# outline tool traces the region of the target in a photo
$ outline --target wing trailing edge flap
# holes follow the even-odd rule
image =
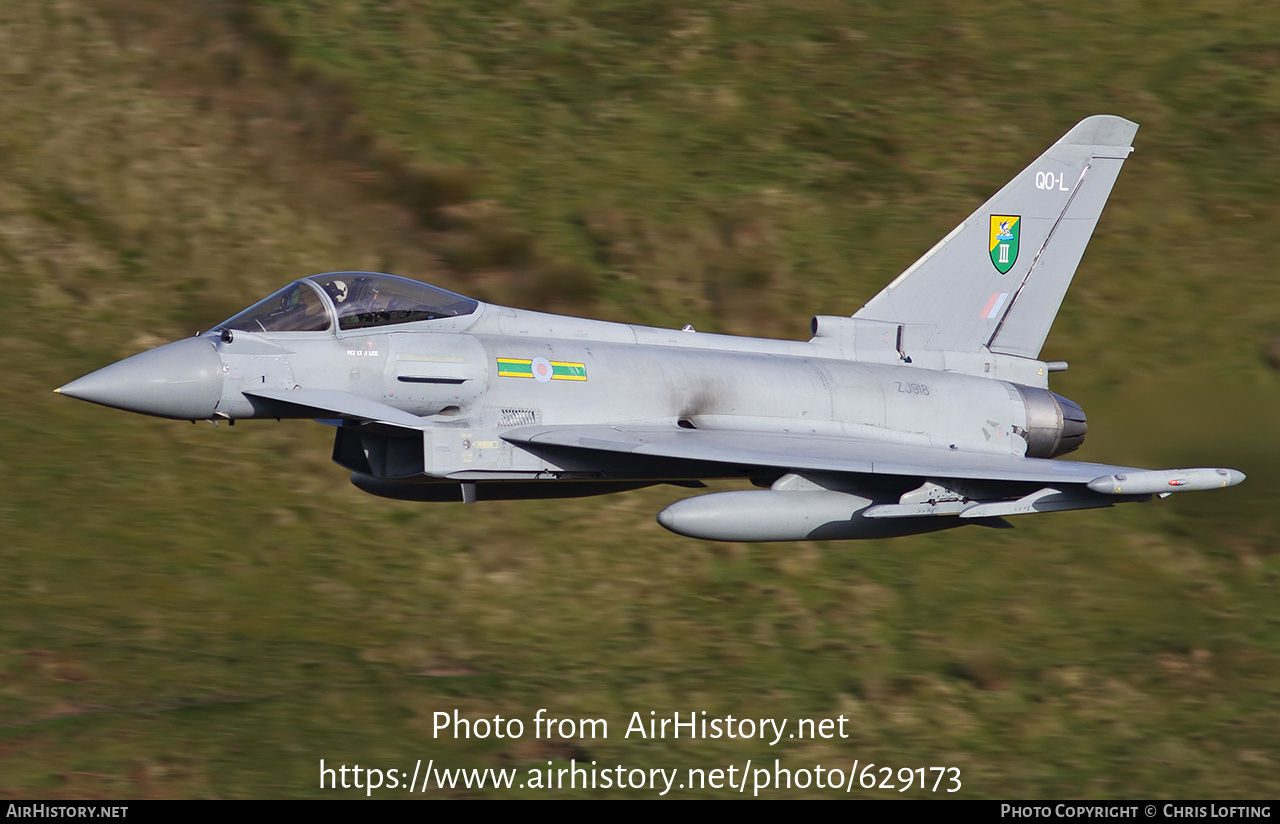
[[[722,430],[688,430],[675,427],[546,426],[512,429],[501,436],[512,443],[572,450],[593,450],[675,460],[764,467],[782,470],[1014,482],[1054,485],[1086,484],[1100,477],[1138,470],[1102,464],[1028,458],[1011,455],[988,454],[866,439],[805,434]]]
[[[430,422],[404,411],[379,402],[341,391],[306,389],[280,390],[261,389],[243,392],[248,396],[284,405],[292,411],[305,417],[337,419],[377,423],[405,429],[420,430],[430,427]]]

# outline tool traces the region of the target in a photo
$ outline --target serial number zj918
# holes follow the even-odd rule
[[[926,396],[930,394],[929,388],[927,384],[919,383],[904,383],[899,381],[895,381],[897,388],[897,392],[905,394],[920,395]]]

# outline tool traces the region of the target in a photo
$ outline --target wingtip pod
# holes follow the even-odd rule
[[[1111,495],[1144,495],[1191,491],[1201,491],[1235,486],[1243,481],[1246,476],[1237,470],[1222,468],[1193,468],[1189,469],[1131,471],[1098,477],[1087,484],[1090,489],[1099,493]]]
[[[1061,144],[1099,146],[1117,146],[1130,148],[1139,126],[1137,123],[1115,115],[1093,115],[1082,120],[1057,142]]]

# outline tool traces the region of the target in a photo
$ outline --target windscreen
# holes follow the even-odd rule
[[[218,328],[254,332],[323,331],[330,328],[330,318],[322,297],[309,285],[300,281],[291,284],[221,324]]]

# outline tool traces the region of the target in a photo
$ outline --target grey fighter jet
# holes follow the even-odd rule
[[[698,489],[706,478],[748,479],[757,489],[706,494],[681,500],[658,514],[660,524],[682,535],[713,540],[771,541],[889,537],[973,524],[1008,527],[1005,516],[1095,507],[1239,484],[1244,474],[1225,468],[1153,470],[1053,459],[1082,445],[1087,421],[1081,407],[1048,389],[1048,377],[1068,364],[1040,359],[1041,348],[1136,133],[1137,124],[1110,115],[1084,119],[851,317],[816,316],[808,342],[767,340],[585,320],[490,305],[415,281],[376,273],[340,272],[301,278],[206,333],[134,356],[62,386],[62,394],[134,412],[175,419],[309,418],[336,426],[333,456],[361,490],[389,498],[435,502],[588,496],[665,483]]]

